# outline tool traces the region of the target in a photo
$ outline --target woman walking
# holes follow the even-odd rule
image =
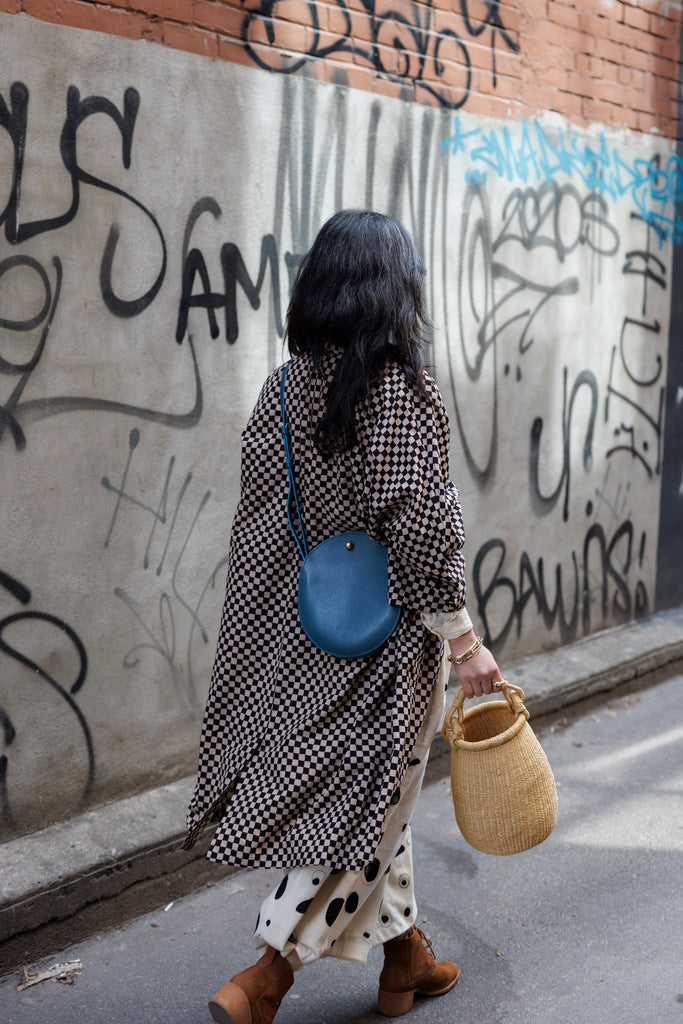
[[[296,971],[327,954],[363,964],[370,949],[383,943],[385,959],[379,982],[378,1010],[395,1017],[410,1009],[415,995],[442,995],[456,984],[459,967],[448,961],[437,963],[427,940],[415,924],[410,822],[423,779],[429,747],[443,714],[450,655],[467,697],[491,692],[500,675],[495,659],[474,634],[465,606],[462,517],[457,492],[448,475],[449,428],[438,386],[424,370],[426,316],[422,291],[424,271],[410,236],[397,221],[370,211],[336,213],[323,227],[299,268],[287,317],[287,338],[292,359],[286,377],[286,414],[299,503],[309,550],[336,533],[361,529],[388,549],[388,602],[402,609],[396,630],[379,650],[363,658],[342,659],[323,652],[308,639],[298,619],[297,588],[301,558],[288,522],[288,473],[283,449],[280,388],[284,367],[269,375],[242,438],[241,496],[232,529],[227,589],[200,748],[198,780],[188,814],[188,846],[208,823],[219,822],[207,857],[230,865],[284,868],[283,880],[261,906],[254,931],[260,959],[225,985],[208,1005],[218,1024],[271,1024]]]

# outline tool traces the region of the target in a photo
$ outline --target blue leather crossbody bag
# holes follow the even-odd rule
[[[287,502],[287,519],[303,562],[299,575],[298,596],[299,619],[306,635],[320,649],[336,657],[350,659],[372,654],[384,644],[395,630],[401,615],[401,608],[388,604],[388,554],[386,548],[363,531],[347,531],[328,538],[309,551],[306,543],[292,466],[285,408],[285,380],[290,365],[288,362],[282,375],[280,392],[282,416],[282,432],[289,483]],[[293,502],[299,526],[299,535],[295,530],[291,514]]]

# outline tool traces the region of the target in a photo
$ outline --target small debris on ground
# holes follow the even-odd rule
[[[17,991],[21,991],[48,980],[54,981],[64,984],[74,984],[75,980],[84,970],[84,966],[80,960],[69,961],[69,962],[56,964],[46,970],[34,970],[26,967],[22,968],[22,981],[17,987]]]

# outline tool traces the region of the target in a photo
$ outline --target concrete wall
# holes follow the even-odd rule
[[[462,492],[468,530],[469,607],[503,662],[653,612],[656,590],[674,240],[680,240],[680,160],[668,138],[605,125],[577,125],[548,110],[513,119],[493,119],[459,104],[432,106],[271,70],[42,21],[18,14],[1,16],[0,159],[4,233],[0,240],[0,469],[3,499],[0,556],[0,840],[69,815],[79,808],[192,771],[224,585],[229,527],[238,492],[239,434],[267,371],[282,361],[282,325],[293,271],[326,216],[344,206],[370,206],[401,218],[413,234],[428,266],[428,299],[436,326],[432,360],[453,420],[452,473]],[[487,59],[510,50],[494,33]]]

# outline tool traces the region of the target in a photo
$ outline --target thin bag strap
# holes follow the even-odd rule
[[[289,425],[286,420],[285,403],[285,382],[287,373],[292,361],[285,365],[281,380],[280,391],[282,422],[282,433],[286,463],[289,481],[289,487],[286,505],[287,519],[293,536],[302,559],[306,558],[308,553],[298,499],[292,466],[289,442]],[[295,530],[291,515],[291,500],[293,496],[301,535],[301,541]]]

